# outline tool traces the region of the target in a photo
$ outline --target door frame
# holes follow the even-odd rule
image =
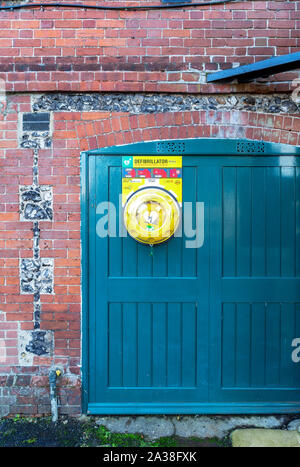
[[[89,195],[89,157],[101,155],[162,155],[171,154],[175,155],[220,156],[278,156],[289,157],[300,156],[300,146],[245,139],[232,139],[199,138],[191,139],[163,140],[107,147],[81,152],[80,163],[81,191],[81,276],[82,298],[81,331],[82,335],[81,344],[81,352],[82,366],[81,370],[82,384],[82,413],[99,414],[99,404],[89,404],[88,412],[88,392],[89,356],[88,352],[89,336],[89,266],[88,262],[89,254],[89,233],[88,229]],[[189,414],[197,413],[210,414],[240,414],[253,413],[257,414],[276,413],[288,413],[300,411],[300,400],[298,406],[285,403],[270,404],[266,403],[202,403],[196,404],[186,402],[184,413]],[[161,413],[158,407],[138,403],[134,405],[139,407],[138,413],[150,414]],[[116,413],[116,408],[105,404],[101,409],[101,414],[109,414]],[[171,404],[163,413],[177,413],[175,405]],[[119,414],[137,413],[137,411],[132,412],[122,409],[120,402]]]

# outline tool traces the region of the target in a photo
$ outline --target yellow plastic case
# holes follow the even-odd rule
[[[124,207],[124,223],[127,230],[131,237],[140,242],[146,244],[154,245],[164,242],[173,236],[179,224],[180,218],[180,207],[176,199],[166,190],[162,188],[152,187],[148,186],[138,190],[129,197]]]

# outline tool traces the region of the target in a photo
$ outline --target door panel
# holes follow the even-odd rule
[[[197,371],[196,364],[197,342],[196,338],[197,320],[197,314],[196,303],[110,303],[109,308],[108,331],[109,387],[155,387],[159,388],[168,387],[197,387]],[[190,361],[189,365],[183,364]]]
[[[92,234],[97,230],[97,223],[104,212],[98,204],[107,200],[116,207],[118,219],[120,213],[119,198],[121,191],[121,157],[90,157],[90,190],[96,194],[96,201],[90,208],[90,235],[94,239],[90,242],[89,259],[93,273],[91,292],[95,296],[90,321],[96,335],[91,338],[91,350],[96,372],[90,372],[90,402],[131,403],[137,402],[152,403],[174,402],[178,403],[206,401],[208,397],[208,321],[209,267],[209,241],[200,249],[185,248],[186,236],[171,239],[165,244],[152,248],[138,243],[130,237],[101,237]],[[209,167],[199,172],[194,158],[189,158],[182,174],[190,183],[184,184],[183,195],[186,201],[198,200],[205,203],[205,217],[209,218],[208,186],[211,171]],[[108,218],[113,219],[113,207],[108,204]],[[196,212],[194,209],[193,220],[194,225]]]
[[[100,237],[95,234],[100,215],[97,206],[103,201],[108,201],[116,207],[116,218],[120,215],[119,197],[121,190],[121,156],[89,156],[89,408],[92,413],[204,413],[262,411],[264,406],[280,412],[282,404],[296,405],[300,399],[300,365],[292,361],[292,340],[300,335],[300,177],[299,158],[232,156],[187,156],[183,158],[183,201],[204,202],[204,245],[199,248],[186,248],[186,235],[152,248],[138,243],[130,237]],[[108,205],[109,219],[114,219],[113,207]],[[193,229],[196,220],[193,208]]]
[[[288,388],[300,386],[299,371],[291,358],[291,343],[295,336],[300,335],[299,323],[300,321],[299,304],[283,303],[238,303],[232,304],[224,303],[222,311],[222,388]]]
[[[217,270],[212,280],[216,288],[216,294],[211,298],[214,320],[221,323],[213,339],[220,352],[212,357],[220,371],[213,374],[219,384],[210,385],[211,398],[215,401],[250,402],[261,401],[278,401],[287,402],[300,399],[300,367],[292,361],[292,340],[300,334],[299,323],[300,280],[298,263],[300,230],[299,205],[299,168],[294,160],[292,166],[284,166],[284,158],[278,159],[276,168],[276,158],[240,158],[239,163],[235,164],[233,159],[224,159],[220,171],[221,179],[221,202],[223,217],[222,229],[215,228],[217,232],[222,232],[218,239],[222,242],[221,259],[216,252],[214,264],[222,270],[221,276]]]
[[[299,211],[296,200],[299,204],[299,167],[223,167],[223,276],[249,277],[299,277],[300,220]]]

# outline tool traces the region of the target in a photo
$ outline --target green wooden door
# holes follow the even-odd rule
[[[300,335],[300,163],[297,157],[271,155],[280,149],[286,151],[286,147],[267,147],[268,156],[248,154],[236,156],[236,142],[211,145],[187,140],[183,163],[183,202],[192,203],[192,227],[196,225],[196,201],[204,206],[204,216],[201,220],[204,228],[204,243],[198,248],[187,248],[188,235],[173,238],[166,243],[155,247],[152,255],[149,246],[139,244],[129,237],[120,237],[116,225],[116,236],[98,236],[96,227],[106,213],[113,222],[115,205],[117,222],[120,214],[119,197],[121,190],[121,154],[153,154],[157,145],[150,143],[129,146],[93,152],[86,156],[83,207],[84,283],[86,318],[84,330],[87,343],[85,354],[85,405],[89,413],[257,413],[295,411],[300,409],[300,364],[292,360],[292,341]],[[109,201],[107,212],[100,203]],[[183,217],[188,208],[188,204],[183,207]]]

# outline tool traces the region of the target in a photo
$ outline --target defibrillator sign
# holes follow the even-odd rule
[[[164,168],[182,168],[182,156],[123,156],[122,166],[126,168],[157,168],[155,167]]]

